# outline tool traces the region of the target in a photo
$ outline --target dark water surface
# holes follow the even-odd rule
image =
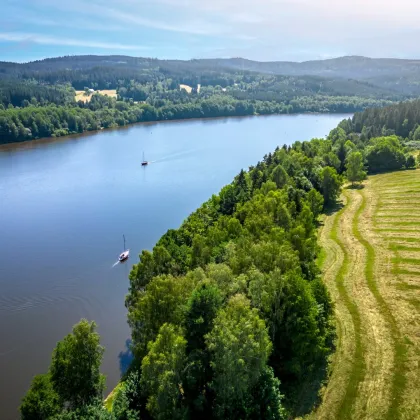
[[[179,122],[133,126],[129,128],[55,141],[37,142],[0,149],[0,419],[5,420],[18,418],[17,408],[34,374],[47,371],[53,347],[82,317],[96,321],[106,350],[102,368],[107,377],[108,391],[116,384],[120,375],[120,365],[125,363],[126,341],[129,337],[124,300],[128,287],[128,274],[140,251],[145,248],[149,250],[166,230],[178,227],[185,217],[232,179],[240,170],[254,164],[277,146],[315,137],[324,137],[345,115],[297,115]],[[132,258],[127,263],[112,267],[123,247],[122,236],[125,232]],[[145,168],[140,165],[143,150],[152,164]]]

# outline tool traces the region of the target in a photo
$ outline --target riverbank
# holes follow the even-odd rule
[[[0,395],[8,396],[2,400],[2,420],[16,420],[16,410],[34,375],[48,369],[51,353],[57,342],[82,318],[96,321],[102,345],[106,348],[101,371],[107,376],[107,390],[111,391],[120,379],[128,357],[127,340],[130,336],[124,299],[127,295],[130,267],[142,249],[151,249],[167,229],[178,228],[186,217],[236,176],[242,168],[248,168],[278,146],[314,137],[322,138],[346,116],[325,114],[321,115],[287,115],[231,119],[143,124],[67,139],[49,139],[45,142],[35,141],[24,149],[11,148],[0,154],[0,192],[2,199],[0,215],[0,264],[2,268],[0,306],[1,317],[0,370]],[[111,268],[121,251],[123,232],[134,257],[128,263]],[[140,164],[143,150],[147,158],[156,162],[143,169]]]
[[[304,112],[299,113],[285,114],[283,113],[259,114],[240,116],[231,116],[209,117],[191,118],[138,122],[121,126],[105,128],[89,131],[85,131],[82,133],[74,133],[58,137],[45,137],[37,139],[0,144],[0,152],[22,148],[22,149],[34,147],[45,144],[69,140],[72,139],[78,139],[89,136],[94,136],[102,133],[115,132],[121,132],[129,130],[137,126],[154,126],[173,123],[175,124],[189,122],[207,122],[229,120],[243,120],[255,118],[267,118],[283,116],[297,117],[301,115],[317,115],[322,116],[329,115],[333,116],[342,114],[343,118],[352,118],[353,113],[340,113]]]

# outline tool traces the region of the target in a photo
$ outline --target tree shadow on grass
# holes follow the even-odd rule
[[[305,381],[300,384],[299,390],[295,391],[294,396],[296,401],[294,406],[293,413],[294,417],[303,417],[313,412],[320,404],[322,402],[321,391],[328,381],[329,373],[329,366],[326,359],[315,371],[308,375]]]
[[[355,184],[351,185],[351,184],[347,186],[346,185],[345,189],[354,190],[361,190],[365,188],[365,185],[363,184]]]
[[[343,202],[341,201],[340,201],[328,206],[324,209],[324,214],[328,216],[330,216],[335,213],[341,210],[344,206]]]

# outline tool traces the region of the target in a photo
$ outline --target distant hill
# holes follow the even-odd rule
[[[405,75],[420,74],[420,60],[380,59],[375,59],[357,56],[348,56],[339,58],[301,62],[258,62],[240,58],[221,60],[208,60],[214,61],[223,67],[242,69],[264,73],[280,74],[285,75],[312,75],[334,77],[367,78],[390,75]]]
[[[134,79],[140,82],[145,82],[155,79],[157,75],[180,78],[193,77],[206,77],[210,74],[214,80],[214,73],[226,73],[249,72],[270,75],[295,76],[315,76],[325,78],[329,80],[344,79],[352,79],[347,83],[350,88],[355,80],[382,90],[384,95],[392,92],[411,97],[420,95],[420,60],[384,59],[378,59],[356,56],[343,57],[332,59],[301,62],[288,62],[284,61],[270,62],[259,62],[241,58],[219,59],[163,60],[148,58],[115,55],[109,56],[85,55],[81,56],[68,56],[52,58],[25,63],[0,62],[0,78],[18,78],[29,79],[34,78],[52,84],[59,82],[72,82],[77,79],[79,88],[83,81],[90,82],[96,78],[109,79],[110,86],[114,84],[116,79]]]
[[[25,63],[0,62],[0,74],[4,75],[9,73],[30,71],[84,69],[100,66],[115,66],[134,69],[149,69],[158,67],[178,69],[187,69],[191,71],[214,70],[241,70],[269,74],[302,76],[300,75],[312,75],[332,77],[361,78],[369,78],[396,75],[403,76],[420,74],[420,60],[387,59],[382,58],[378,59],[356,56],[349,56],[331,59],[300,62],[277,61],[271,62],[261,62],[249,60],[242,58],[218,59],[168,60],[115,55],[109,56],[84,55],[82,56],[68,56],[52,58]]]

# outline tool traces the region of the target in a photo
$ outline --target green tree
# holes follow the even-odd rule
[[[282,405],[282,396],[280,392],[280,382],[274,375],[273,369],[269,367],[265,367],[257,383],[251,393],[252,396],[247,405],[247,411],[240,417],[252,420],[258,420],[262,419],[267,420],[279,420],[287,418],[286,412]]]
[[[420,140],[420,126],[418,126],[414,132],[413,136],[413,140],[417,140],[416,141]]]
[[[185,325],[187,344],[187,350],[188,358],[183,380],[186,402],[193,417],[203,416],[204,412],[209,409],[211,403],[209,400],[209,393],[205,391],[211,379],[210,359],[205,342],[205,335],[209,333],[212,329],[214,320],[223,302],[222,294],[216,286],[207,282],[201,282],[191,296],[186,307]]]
[[[355,182],[361,182],[366,179],[367,174],[364,170],[364,165],[363,156],[361,152],[352,152],[347,156],[346,163],[346,175],[348,180],[354,185]]]
[[[70,407],[76,407],[89,404],[96,398],[101,398],[104,387],[105,377],[99,371],[103,355],[104,349],[100,344],[100,339],[99,335],[96,331],[96,324],[83,319],[74,326],[72,333],[66,336],[62,341],[58,342],[56,347],[53,352],[50,369],[51,381],[55,390],[63,402],[68,403]]]
[[[329,135],[328,136],[328,140],[331,140],[333,144],[337,143],[338,142],[345,142],[346,140],[346,133],[342,127],[340,126],[338,126],[338,127],[330,131]]]
[[[366,158],[370,172],[374,173],[391,170],[397,170],[402,168],[405,166],[406,160],[405,156],[402,150],[401,144],[397,136],[390,136],[386,137],[372,138],[366,150]]]
[[[184,312],[184,306],[191,293],[194,289],[196,285],[196,281],[193,275],[176,278],[170,275],[163,275],[153,278],[146,288],[146,289],[138,294],[136,302],[129,309],[128,320],[132,330],[133,348],[134,353],[138,360],[142,360],[147,352],[147,348],[149,341],[154,341],[161,327],[164,323],[169,322],[175,325],[179,325],[183,322]]]
[[[341,161],[339,157],[333,152],[329,152],[328,154],[324,155],[323,159],[325,164],[325,166],[329,166],[332,167],[338,171],[340,170],[341,166]]]
[[[214,375],[212,385],[215,395],[215,414],[217,418],[234,418],[236,410],[249,400],[251,390],[257,382],[265,368],[271,349],[271,345],[264,321],[259,317],[257,309],[251,309],[249,300],[242,295],[236,295],[230,299],[226,307],[219,312],[214,322],[214,328],[207,336],[206,340],[208,348],[211,353],[211,365]]]
[[[174,419],[182,419],[186,410],[181,406],[180,402],[182,398],[182,385],[181,381],[186,359],[186,341],[181,332],[180,328],[170,324],[163,324],[156,339],[150,346],[148,354],[144,358],[142,362],[142,367],[141,386],[147,396],[147,408],[154,418],[159,420]]]
[[[321,188],[324,199],[324,205],[326,206],[331,205],[335,203],[339,195],[341,187],[341,181],[339,176],[334,168],[328,167],[324,167],[320,173],[321,183]]]
[[[287,173],[283,167],[284,166],[279,165],[277,166],[276,166],[272,173],[271,179],[276,183],[277,188],[283,188],[283,187],[287,182],[288,177]]]
[[[414,168],[416,165],[416,160],[414,156],[410,154],[406,157],[406,168]]]
[[[315,189],[311,189],[308,193],[306,198],[308,202],[311,212],[313,213],[314,219],[318,219],[317,218],[322,211],[324,204],[324,199],[322,195],[316,190]]]
[[[48,420],[111,420],[116,420],[112,413],[108,412],[106,408],[103,406],[103,402],[101,399],[97,399],[90,404],[78,407],[74,409],[69,410],[65,410],[61,413]],[[129,420],[135,420],[134,418]],[[137,416],[136,420],[139,418]]]
[[[140,383],[140,377],[138,372],[132,371],[122,383],[118,389],[112,405],[112,413],[116,420],[136,420],[141,417],[140,413],[142,404],[141,388]]]
[[[32,381],[31,386],[29,390],[23,399],[20,407],[21,419],[24,420],[41,420],[48,419],[59,413],[62,407],[60,403],[58,394],[54,391],[49,374],[41,374],[35,376]]]
[[[206,282],[203,282],[199,284],[190,297],[186,306],[185,324],[186,332],[186,337],[188,344],[188,351],[192,351],[197,349],[204,350],[205,348],[205,335],[209,333],[213,326],[213,322],[222,304],[223,300],[220,290],[214,285]]]

